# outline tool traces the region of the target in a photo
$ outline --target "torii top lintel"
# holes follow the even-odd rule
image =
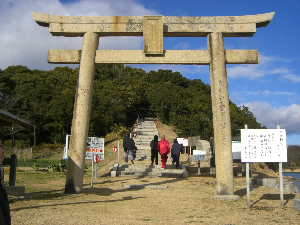
[[[99,34],[99,36],[143,36],[143,29],[145,21],[145,17],[152,18],[159,18],[162,24],[163,36],[168,37],[178,37],[182,36],[189,37],[206,37],[208,33],[217,32],[221,32],[224,37],[254,36],[257,28],[267,26],[274,16],[274,12],[262,14],[241,16],[227,16],[205,17],[184,17],[162,16],[64,16],[44,14],[32,12],[32,15],[35,21],[41,26],[48,27],[51,34],[55,36],[66,36],[70,37],[75,36],[82,36],[87,32],[93,32]]]

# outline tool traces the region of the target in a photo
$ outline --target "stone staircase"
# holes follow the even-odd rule
[[[138,176],[145,177],[143,176],[156,177],[177,177],[184,178],[188,176],[188,172],[183,164],[178,170],[169,160],[165,169],[161,168],[160,154],[158,160],[160,165],[151,165],[151,152],[150,143],[153,139],[155,135],[159,135],[154,121],[152,118],[146,118],[141,120],[137,124],[135,134],[136,132],[136,137],[133,137],[136,146],[138,150],[136,152],[136,159],[134,160],[134,164],[115,164],[113,168],[111,168],[111,177],[120,176]],[[172,143],[170,143],[171,148]]]
[[[137,165],[133,164],[135,165],[120,165],[116,173],[117,176],[138,176],[143,177],[147,176],[152,177],[176,177],[178,178],[187,177],[187,172],[184,165],[181,166],[181,169],[176,169],[175,165],[166,165],[166,168],[164,169],[161,168],[161,165]]]
[[[137,124],[136,129],[136,137],[134,138],[135,144],[138,150],[136,152],[136,159],[134,159],[140,161],[147,160],[151,160],[151,153],[150,142],[154,139],[154,135],[158,135],[158,132],[155,124],[153,120],[151,119],[145,119],[143,120]]]

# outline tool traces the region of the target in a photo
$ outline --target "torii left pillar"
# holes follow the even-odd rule
[[[84,34],[83,38],[82,53],[81,51],[80,63],[79,76],[77,81],[77,85],[75,99],[71,132],[68,163],[66,179],[65,190],[66,193],[80,193],[82,189],[83,183],[84,170],[85,162],[85,150],[87,146],[87,142],[86,142],[88,134],[90,116],[92,97],[93,87],[94,83],[95,65],[95,58],[99,43],[99,35],[92,32],[88,32]]]

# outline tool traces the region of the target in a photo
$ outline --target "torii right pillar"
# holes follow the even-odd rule
[[[223,35],[219,32],[209,33],[207,38],[208,44],[208,49],[211,55],[210,70],[211,90],[212,104],[214,133],[215,153],[216,165],[217,195],[226,195],[233,196],[234,194],[233,167],[232,150],[231,129],[230,116],[229,100],[225,53]]]

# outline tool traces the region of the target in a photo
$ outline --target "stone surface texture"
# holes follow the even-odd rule
[[[233,169],[232,148],[230,115],[229,102],[228,86],[226,68],[225,60],[224,43],[222,33],[210,33],[208,36],[208,48],[211,54],[210,74],[213,115],[213,119],[214,133],[216,166],[217,190],[217,194],[224,195],[234,195],[233,174]]]
[[[63,16],[44,14],[32,12],[32,16],[37,23],[42,26],[49,27],[49,31],[54,35],[73,36],[83,36],[84,33],[91,31],[97,33],[101,36],[143,36],[143,28],[144,16],[70,16]],[[226,16],[204,17],[171,17],[173,16],[162,17],[163,29],[164,36],[191,36],[206,37],[208,33],[215,32],[219,32],[223,33],[224,37],[248,36],[252,36],[256,33],[256,28],[267,26],[274,16],[274,12],[262,14],[241,16]]]
[[[293,202],[293,209],[300,212],[300,199],[294,199]]]
[[[93,32],[89,32],[84,35],[79,73],[77,84],[73,116],[69,151],[68,166],[67,171],[65,191],[68,193],[77,193],[81,192],[82,187],[83,183],[83,177],[85,162],[85,155],[87,143],[87,137],[88,133],[90,116],[92,97],[92,93],[94,81],[95,64],[94,62],[96,50],[98,48],[99,40],[99,36]]]

